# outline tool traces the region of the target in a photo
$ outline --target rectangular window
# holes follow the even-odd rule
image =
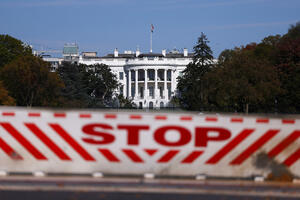
[[[135,86],[131,87],[131,94],[133,98],[135,95],[135,87],[133,87]]]
[[[124,76],[124,73],[123,72],[119,72],[119,80],[123,80]]]
[[[170,100],[171,96],[171,87],[170,86],[166,87],[168,88],[168,97]]]
[[[142,87],[140,87],[140,97],[143,98],[144,98],[144,88]]]
[[[153,86],[149,86],[149,93],[150,97],[154,97],[154,90]]]
[[[167,73],[167,81],[171,81],[171,70],[168,70]]]
[[[131,71],[130,74],[131,72],[131,81],[135,81],[135,71]]]
[[[163,98],[163,88],[161,87],[159,87],[160,93],[160,97]]]
[[[154,74],[155,76],[154,71],[155,70],[148,70],[148,76],[149,80],[154,80]]]
[[[145,72],[143,70],[139,70],[138,73],[138,81],[144,81],[145,79]]]
[[[163,79],[164,81],[164,71],[159,70],[158,73],[158,80],[162,81]]]
[[[122,84],[120,87],[120,95],[123,95],[124,93],[124,86]]]

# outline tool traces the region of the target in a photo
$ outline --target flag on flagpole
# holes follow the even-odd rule
[[[152,34],[154,30],[154,27],[152,23],[151,25],[151,30]]]

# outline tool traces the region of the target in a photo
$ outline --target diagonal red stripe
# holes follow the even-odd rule
[[[108,149],[98,149],[98,151],[104,155],[107,159],[108,160],[111,162],[120,162],[120,160]]]
[[[29,152],[37,159],[40,160],[47,160],[47,158],[38,150],[19,132],[10,124],[8,123],[0,123],[1,126],[12,136]]]
[[[158,160],[159,163],[163,163],[168,162],[175,156],[176,156],[176,154],[180,151],[178,150],[171,150],[169,151]]]
[[[246,138],[255,130],[253,129],[245,129],[240,133],[226,145],[221,149],[207,161],[206,160],[206,164],[215,164],[217,163],[231,151]]]
[[[70,136],[59,124],[51,123],[49,123],[49,125],[52,129],[56,131],[56,133],[60,135],[77,153],[81,155],[81,157],[88,161],[95,161],[95,160],[85,149]]]
[[[13,159],[16,160],[22,160],[23,158],[14,150],[1,138],[0,139],[0,148],[9,156]]]
[[[71,158],[62,151],[47,135],[38,128],[35,124],[31,123],[25,123],[26,127],[31,130],[34,135],[35,135],[50,149],[62,160],[71,160]]]
[[[300,148],[298,148],[297,151],[296,151],[283,162],[286,166],[290,167],[291,166],[298,160],[299,160],[300,156]]]
[[[193,151],[192,153],[188,155],[185,159],[183,159],[181,163],[191,163],[195,161],[199,156],[203,154],[203,151]]]
[[[128,149],[123,149],[122,151],[134,162],[141,163],[145,162],[132,150]]]
[[[244,151],[238,156],[233,160],[229,163],[232,165],[237,165],[241,164],[248,158],[256,151],[273,137],[280,131],[278,130],[269,130],[261,137],[257,140]]]
[[[298,130],[297,130],[293,132],[286,138],[280,143],[271,150],[268,154],[270,157],[274,157],[280,153],[293,142],[297,140],[298,137],[300,137],[300,131]]]

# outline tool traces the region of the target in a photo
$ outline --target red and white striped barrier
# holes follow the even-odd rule
[[[140,174],[151,173],[159,175],[168,175],[185,176],[203,174],[211,176],[242,177],[265,173],[264,169],[257,168],[254,163],[257,154],[263,152],[273,159],[287,167],[295,175],[300,176],[300,119],[286,118],[247,117],[231,115],[218,116],[190,114],[160,113],[107,112],[73,111],[60,112],[45,110],[34,110],[3,108],[0,111],[0,171],[11,172],[34,172],[39,171],[47,173],[91,173],[98,172],[112,174]]]

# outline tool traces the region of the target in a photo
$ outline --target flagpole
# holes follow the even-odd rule
[[[151,29],[150,34],[150,53],[152,53],[152,37],[153,31]]]

